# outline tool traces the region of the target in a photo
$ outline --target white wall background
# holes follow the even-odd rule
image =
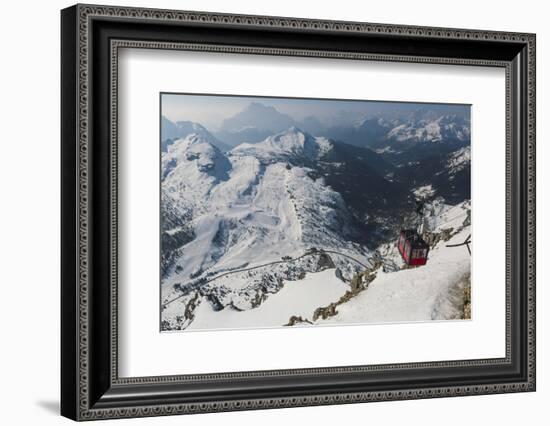
[[[68,420],[58,416],[59,390],[59,132],[59,9],[71,5],[69,1],[53,0],[48,2],[28,1],[4,3],[2,8],[0,86],[1,123],[0,128],[0,348],[0,420],[7,425],[30,424],[69,424]],[[210,0],[112,1],[104,0],[102,4],[122,4],[136,6],[392,23],[533,32],[537,33],[538,181],[538,391],[534,393],[292,409],[149,419],[122,420],[102,424],[168,424],[211,425],[222,423],[247,425],[296,424],[330,425],[339,422],[382,424],[432,425],[444,422],[448,426],[480,422],[503,425],[544,424],[550,395],[550,314],[550,291],[546,288],[550,275],[545,261],[550,255],[549,245],[542,244],[549,231],[550,198],[546,186],[550,184],[550,170],[544,163],[550,159],[550,150],[546,142],[550,136],[545,119],[550,113],[548,82],[550,71],[550,30],[543,1],[488,1],[462,0],[451,3],[434,0],[367,2],[344,0],[332,2],[284,0],[270,1],[234,0]]]

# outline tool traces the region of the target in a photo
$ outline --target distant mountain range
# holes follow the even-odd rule
[[[424,142],[443,142],[447,144],[468,144],[470,139],[470,120],[462,116],[445,114],[439,115],[428,109],[419,109],[411,113],[394,118],[382,117],[369,117],[362,120],[353,120],[343,126],[344,119],[336,121],[341,123],[336,125],[321,121],[318,117],[310,116],[298,121],[270,106],[266,106],[259,102],[253,102],[236,114],[224,120],[219,128],[214,132],[210,132],[199,124],[186,121],[173,122],[162,116],[161,139],[171,141],[195,132],[203,135],[223,151],[242,143],[259,143],[268,137],[294,126],[316,136],[322,136],[357,146],[372,148],[378,150],[405,150],[412,145]]]

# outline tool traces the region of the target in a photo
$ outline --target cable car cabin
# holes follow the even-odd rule
[[[427,261],[429,246],[415,230],[402,230],[398,240],[398,249],[403,258],[404,262],[408,265],[413,266],[418,266],[425,265]]]

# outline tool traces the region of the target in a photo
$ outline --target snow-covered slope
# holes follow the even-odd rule
[[[372,151],[308,134],[293,126],[256,144],[244,143],[224,153],[200,133],[193,133],[173,142],[162,155],[162,330],[246,327],[273,327],[293,323],[323,321],[313,317],[314,310],[335,302],[349,292],[355,278],[374,264],[382,251],[375,253],[365,246],[372,228],[379,236],[383,225],[386,235],[391,235],[401,216],[411,211],[409,200],[430,193],[430,202],[425,208],[425,228],[440,234],[456,210],[462,217],[445,236],[460,239],[467,230],[464,220],[469,208],[467,202],[451,208],[442,198],[436,198],[441,187],[428,185],[411,187],[387,178],[395,170]],[[450,297],[460,275],[469,270],[468,258],[461,257],[452,262],[438,237],[431,236],[434,247],[427,266],[417,270],[399,270],[402,263],[395,249],[385,248],[385,264],[367,290],[338,307],[338,314],[325,320],[345,323],[411,319],[428,319],[427,312],[436,317],[448,316],[457,305]],[[466,152],[457,152],[444,157],[443,167],[452,171],[468,163]],[[365,317],[359,317],[362,305],[386,303],[385,298],[395,300],[395,306],[389,302],[387,315],[375,310]],[[376,212],[383,215],[374,228],[367,226]],[[438,278],[436,284],[424,283],[431,275]],[[407,311],[404,303],[417,303]],[[373,299],[365,299],[374,287]]]
[[[367,289],[337,307],[337,314],[324,320],[318,320],[317,324],[335,324],[368,323],[462,319],[464,315],[464,291],[470,284],[470,273],[471,259],[467,246],[451,247],[446,246],[463,243],[471,234],[469,219],[470,203],[466,202],[456,206],[449,206],[439,202],[426,208],[426,222],[431,235],[440,238],[430,250],[428,263],[422,267],[385,272],[383,267],[377,270],[375,279],[369,284]],[[394,244],[384,247],[381,252],[385,261],[393,261],[398,264],[403,264]]]
[[[298,161],[303,163],[305,161],[313,161],[320,158],[332,149],[332,143],[324,137],[315,137],[303,132],[293,125],[286,131],[276,134],[257,144],[243,143],[234,148],[231,152],[231,156],[252,156],[259,159],[264,163],[271,163],[285,161]]]
[[[284,286],[284,280],[295,279],[306,273],[323,270],[323,262],[338,266],[342,278],[347,281],[361,266],[335,254],[324,260],[319,255],[312,255],[298,261],[276,267],[239,272],[213,283],[205,281],[222,273],[248,268],[271,262],[280,261],[283,256],[300,257],[311,247],[321,247],[354,256],[364,263],[368,262],[368,251],[351,241],[355,231],[352,216],[340,194],[325,185],[323,177],[313,176],[306,164],[331,150],[331,142],[323,138],[315,138],[295,128],[291,128],[258,144],[243,144],[225,154],[197,134],[193,134],[172,144],[162,158],[162,198],[165,203],[189,218],[187,223],[194,238],[172,251],[166,266],[162,286],[163,303],[184,294],[176,303],[177,309],[171,304],[163,314],[166,329],[183,328],[187,325],[177,322],[183,304],[187,308],[200,289],[198,300],[207,299],[216,310],[226,306],[250,309]],[[178,224],[175,229],[163,228],[166,234],[179,231],[182,225]]]
[[[464,147],[450,154],[447,161],[447,166],[448,172],[451,177],[455,175],[459,172],[470,166],[471,156],[471,148],[469,145],[466,147]]]
[[[334,268],[314,273],[307,273],[303,279],[284,282],[280,291],[272,295],[256,308],[242,311],[232,308],[215,311],[210,303],[202,303],[196,311],[196,318],[189,326],[189,330],[212,329],[258,328],[279,327],[287,324],[292,316],[301,317],[306,317],[318,307],[327,304],[343,295],[350,287],[336,276]]]
[[[448,115],[444,115],[434,120],[429,120],[409,121],[395,127],[387,133],[386,139],[401,142],[441,142],[445,140],[453,140],[464,141],[470,138],[470,131],[469,122],[459,117]]]

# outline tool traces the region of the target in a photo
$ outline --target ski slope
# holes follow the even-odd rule
[[[307,273],[304,279],[296,281],[286,281],[279,292],[272,295],[256,308],[241,311],[228,307],[220,311],[214,311],[209,303],[201,303],[195,312],[196,317],[186,330],[261,328],[279,327],[287,324],[291,316],[311,317],[312,312],[317,308],[338,299],[348,290],[349,286],[337,277],[333,268],[327,270],[315,273]]]

